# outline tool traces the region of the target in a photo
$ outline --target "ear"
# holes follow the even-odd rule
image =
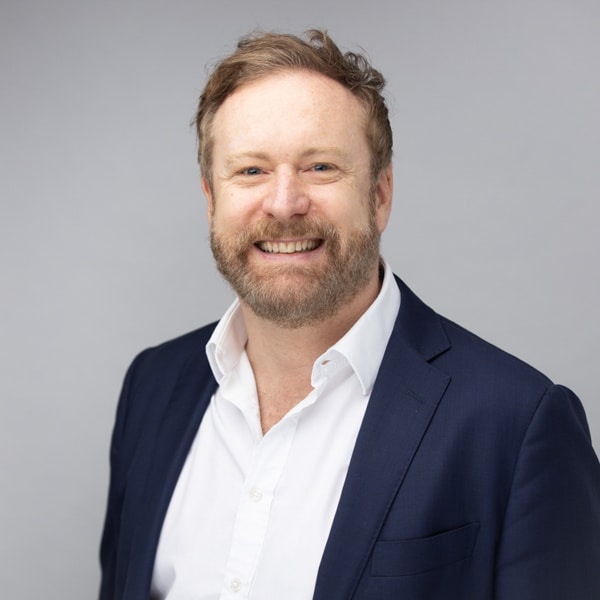
[[[387,225],[391,213],[393,190],[393,175],[392,164],[387,165],[379,174],[375,187],[376,215],[376,220],[379,233],[382,233]]]
[[[212,218],[214,212],[214,200],[212,191],[210,185],[207,180],[203,175],[201,178],[201,183],[202,189],[207,201],[207,218],[210,225]]]

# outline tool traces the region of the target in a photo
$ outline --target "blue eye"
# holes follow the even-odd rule
[[[242,169],[242,174],[249,175],[258,175],[262,173],[262,170],[256,167],[250,167],[243,170]]]
[[[327,171],[331,169],[330,165],[321,163],[314,165],[313,168],[316,171]]]

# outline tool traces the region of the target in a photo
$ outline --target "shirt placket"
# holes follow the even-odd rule
[[[264,436],[255,448],[251,465],[244,482],[236,515],[230,551],[227,562],[220,600],[237,600],[249,598],[253,579],[256,571],[267,532],[272,504],[274,500],[277,485],[285,466],[294,437],[298,421],[299,414],[288,414]]]

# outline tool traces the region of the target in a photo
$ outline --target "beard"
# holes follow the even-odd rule
[[[213,221],[210,234],[211,247],[218,269],[240,298],[256,315],[286,328],[297,328],[320,323],[335,314],[365,289],[378,265],[380,234],[376,225],[374,207],[370,202],[369,220],[365,228],[353,231],[343,243],[336,228],[320,219],[307,218],[285,225],[275,220],[263,221],[237,234],[233,239],[215,230]],[[248,255],[258,241],[288,238],[308,238],[321,240],[325,259],[310,265],[265,265],[258,267],[251,266]]]

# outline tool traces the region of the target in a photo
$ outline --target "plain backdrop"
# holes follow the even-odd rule
[[[432,307],[574,389],[585,405],[597,449],[600,445],[600,408],[597,389],[600,342],[598,311],[600,239],[600,3],[596,0],[403,0],[348,2],[259,0],[181,1],[2,0],[0,4],[0,264],[2,309],[0,319],[0,448],[1,452],[0,583],[3,598],[80,600],[95,597],[99,579],[97,555],[108,481],[108,446],[118,393],[126,367],[138,351],[218,318],[233,297],[214,269],[208,245],[205,210],[195,158],[196,144],[190,124],[208,66],[233,49],[237,37],[254,29],[274,29],[298,33],[311,26],[325,27],[344,49],[364,49],[385,75],[395,137],[395,204],[393,218],[384,237],[384,254],[396,271]]]

